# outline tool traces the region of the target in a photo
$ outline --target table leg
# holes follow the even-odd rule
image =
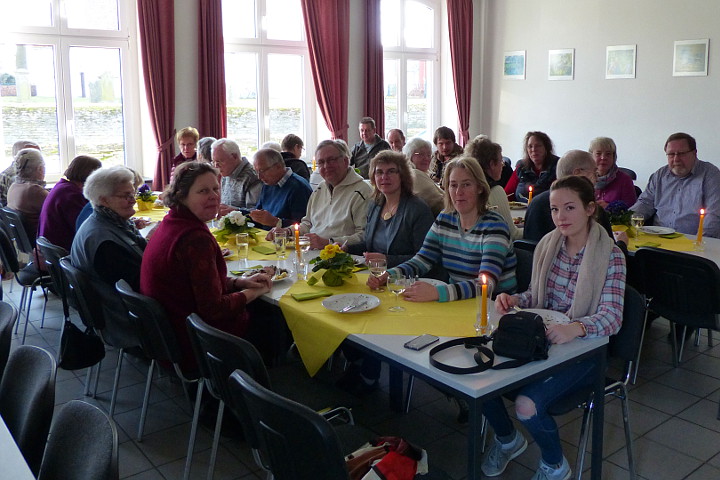
[[[390,365],[389,370],[390,408],[396,412],[404,412],[403,403],[403,373],[402,369],[395,367],[397,366]]]
[[[602,476],[603,448],[604,405],[605,397],[606,348],[598,349],[597,357],[598,373],[595,383],[593,415],[592,436],[592,451],[591,478],[594,480],[601,480]]]
[[[480,442],[482,442],[481,434],[482,418],[482,401],[479,399],[468,399],[469,412],[468,435],[467,439],[468,449],[468,479],[479,479],[482,477],[481,470],[482,456],[480,453]]]

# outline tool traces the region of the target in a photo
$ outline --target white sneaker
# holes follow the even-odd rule
[[[502,444],[495,435],[494,442],[482,464],[481,469],[486,476],[491,477],[498,476],[504,472],[509,462],[521,454],[526,450],[528,443],[524,436],[520,432],[516,430],[515,437],[511,443],[506,445]]]
[[[564,456],[560,467],[556,469],[549,466],[543,461],[541,459],[539,468],[531,480],[569,480],[572,474],[572,471],[566,458]]]

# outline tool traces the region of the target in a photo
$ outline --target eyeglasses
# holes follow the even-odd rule
[[[689,151],[679,152],[667,152],[666,155],[668,159],[671,159],[677,157],[681,157],[687,154],[688,153],[692,152],[692,150],[687,150]]]
[[[327,159],[319,160],[316,162],[318,167],[321,168],[335,164],[337,164],[340,160],[344,158],[344,156],[340,155],[337,156],[328,158]]]
[[[374,175],[377,177],[382,177],[383,175],[388,176],[395,175],[399,174],[399,170],[394,168],[392,168],[385,171],[381,170],[375,170]]]
[[[278,162],[278,164],[274,164],[263,169],[256,169],[257,174],[260,175],[264,174],[264,173],[273,168],[281,164],[279,164]]]
[[[126,194],[124,195],[111,195],[111,196],[116,198],[123,199],[129,202],[135,202],[135,195],[133,194]]]

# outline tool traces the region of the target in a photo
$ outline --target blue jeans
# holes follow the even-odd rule
[[[529,398],[535,403],[536,414],[528,418],[518,418],[532,436],[540,448],[543,461],[549,465],[555,465],[562,462],[563,455],[557,425],[553,417],[547,413],[548,407],[556,400],[570,393],[590,385],[594,382],[597,367],[592,360],[584,360],[539,381],[522,387],[512,395],[522,395]],[[483,413],[494,430],[496,436],[503,438],[508,437],[514,434],[515,428],[513,424],[501,397],[496,397],[483,403]]]

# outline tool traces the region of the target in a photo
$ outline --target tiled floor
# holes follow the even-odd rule
[[[699,347],[690,346],[681,368],[673,369],[670,360],[670,347],[666,340],[667,322],[658,319],[647,333],[638,381],[631,391],[631,422],[635,448],[635,463],[640,478],[650,480],[717,480],[720,476],[720,422],[716,418],[720,393],[720,345],[710,349],[704,336]],[[147,366],[137,361],[126,361],[123,368],[115,418],[120,436],[120,474],[123,479],[148,480],[181,478],[191,417],[179,386],[164,378],[155,381],[143,442],[136,442],[135,437]],[[416,382],[412,412],[403,415],[390,412],[385,391],[376,392],[357,401],[353,408],[357,422],[378,433],[401,435],[427,449],[430,459],[457,480],[466,478],[466,428],[456,422],[456,408],[445,396],[421,382]],[[107,410],[115,363],[115,354],[109,352],[103,364],[97,398],[84,397],[85,372],[58,371],[56,397],[58,407],[71,399],[84,399]],[[628,479],[620,403],[614,399],[606,408],[604,479]],[[261,478],[244,443],[223,437],[216,467],[215,479],[252,479]],[[29,328],[27,342],[56,352],[62,316],[59,298],[50,297],[44,329]],[[581,411],[558,419],[566,453],[572,465],[576,454]],[[500,479],[526,479],[532,476],[538,461],[538,450],[532,444],[528,451],[511,464]],[[200,427],[191,478],[205,478],[212,432]],[[42,304],[42,295],[36,294],[30,317],[38,328]],[[10,281],[3,284],[7,300],[17,303],[20,293],[18,285],[9,293]]]

